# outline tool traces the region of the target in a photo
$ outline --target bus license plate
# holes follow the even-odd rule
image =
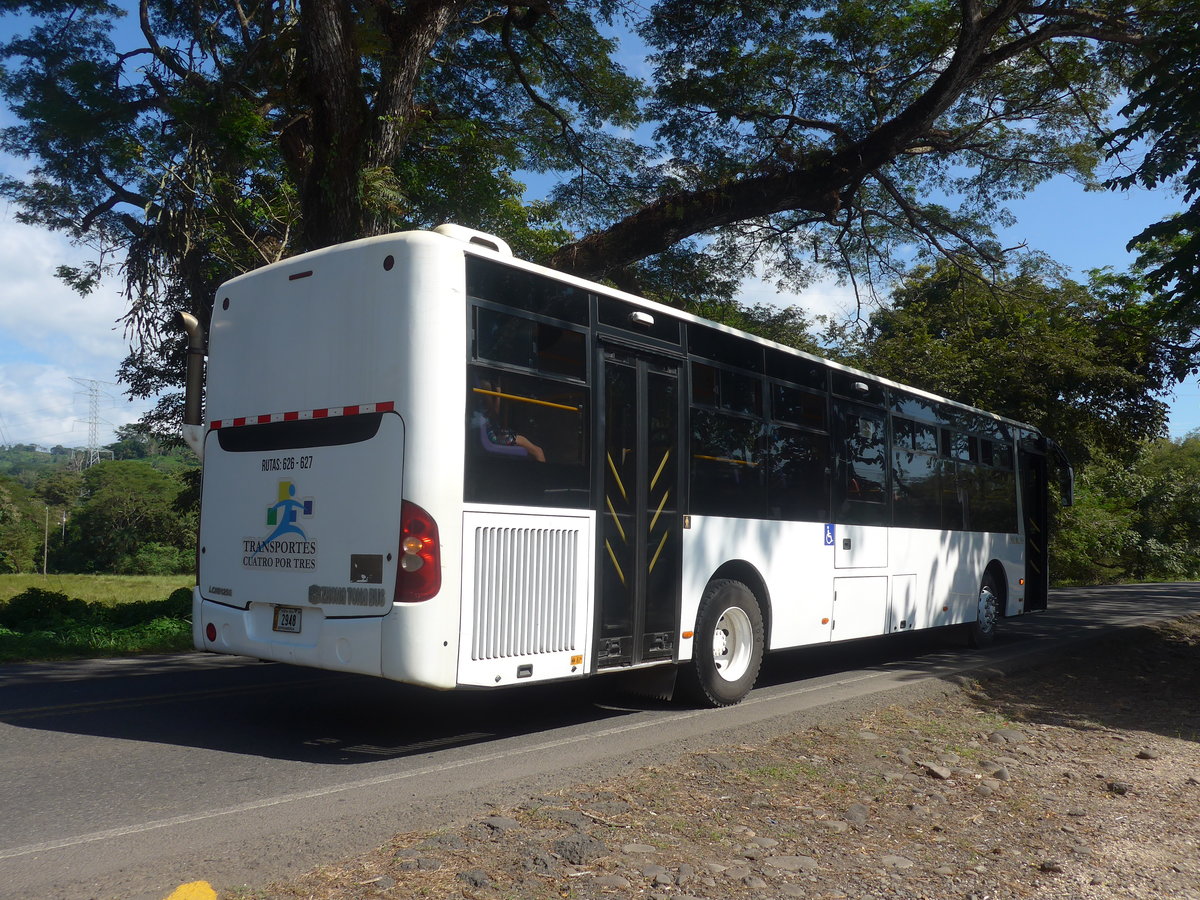
[[[299,633],[301,629],[301,619],[302,609],[289,607],[275,607],[274,616],[273,631],[280,632]]]

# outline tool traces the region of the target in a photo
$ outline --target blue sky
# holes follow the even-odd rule
[[[59,236],[18,224],[13,209],[0,204],[0,265],[6,273],[0,284],[0,443],[82,446],[87,443],[88,398],[75,379],[99,381],[101,404],[100,443],[111,442],[115,426],[136,421],[149,403],[130,403],[115,381],[115,372],[128,347],[119,321],[125,306],[114,285],[106,285],[87,298],[80,298],[53,277],[55,266],[83,258]],[[1044,252],[1082,278],[1087,270],[1106,266],[1122,271],[1133,261],[1124,244],[1145,226],[1180,208],[1177,199],[1165,191],[1090,192],[1062,177],[1041,186],[1028,197],[1010,204],[1018,223],[1002,233],[1008,245],[1024,244]],[[798,295],[780,295],[763,281],[746,284],[744,299],[750,302],[795,303],[811,313],[826,313],[849,309],[853,304],[849,289],[826,281]],[[1179,388],[1173,398],[1169,432],[1177,437],[1200,427],[1200,386],[1194,377]],[[12,175],[22,172],[22,163],[0,157],[0,170]],[[12,21],[0,19],[0,40],[8,36]],[[11,122],[6,111],[0,110],[0,125]]]

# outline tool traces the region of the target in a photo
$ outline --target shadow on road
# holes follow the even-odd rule
[[[212,666],[204,656],[187,655],[152,659],[144,669],[130,666],[95,679],[94,664],[83,662],[41,667],[54,670],[54,680],[24,687],[8,685],[0,692],[0,721],[16,727],[209,749],[230,753],[321,764],[350,764],[408,756],[613,717],[621,712],[596,706],[594,684],[534,685],[502,692],[436,692],[375,678],[227,658]]]
[[[977,703],[1011,720],[1064,726],[1083,731],[1104,730],[1146,732],[1200,743],[1200,614],[1188,618],[1128,629],[1067,651],[1035,672],[981,684],[973,693]]]
[[[502,691],[441,693],[378,679],[223,657],[188,655],[6,667],[0,671],[0,721],[14,727],[208,749],[247,756],[321,764],[348,765],[419,755],[445,749],[608,720],[664,707],[656,701],[614,696],[615,684],[609,677],[559,685],[530,685]],[[913,633],[769,654],[759,681],[759,691],[856,670],[895,670],[902,678],[957,677],[966,661],[984,667],[1003,659],[1017,659],[1016,669],[1035,664],[1045,651],[1110,632],[1116,620],[1141,613],[1158,613],[1200,595],[1196,586],[1165,585],[1075,591],[1055,597],[1052,611],[1007,622],[994,648],[986,654],[967,651],[960,630]],[[1035,680],[1025,690],[1031,699],[1041,696]],[[1144,675],[1153,683],[1154,670]]]

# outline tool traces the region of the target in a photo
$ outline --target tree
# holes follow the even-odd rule
[[[1077,481],[1076,506],[1061,512],[1053,549],[1056,577],[1082,584],[1134,580],[1182,580],[1200,577],[1200,432],[1181,439],[1162,438],[1138,446],[1136,454],[1121,461],[1097,456]]]
[[[40,565],[42,552],[42,531],[40,517],[42,506],[32,501],[23,487],[10,479],[0,476],[0,573],[25,573],[37,571]]]
[[[148,457],[161,455],[164,451],[161,442],[143,425],[135,423],[126,425],[118,426],[115,430],[116,441],[106,446],[107,450],[111,451],[114,459],[144,459]]]
[[[84,291],[94,285],[107,251],[121,250],[137,345],[121,371],[135,396],[178,383],[183,344],[162,334],[167,315],[185,307],[205,315],[216,282],[253,265],[344,239],[448,219],[503,232],[521,252],[580,275],[601,276],[652,295],[671,294],[680,257],[706,256],[714,262],[689,271],[747,272],[766,261],[794,285],[813,276],[813,260],[851,272],[865,284],[888,278],[912,247],[996,262],[1002,254],[990,226],[1004,217],[1003,202],[1056,173],[1091,178],[1100,123],[1143,43],[1146,19],[1172,6],[1163,0],[1042,3],[1037,0],[844,0],[662,0],[650,6],[548,0],[506,6],[451,0],[272,0],[250,7],[207,0],[140,0],[140,45],[115,46],[112,25],[120,10],[104,0],[30,0],[6,6],[34,14],[36,27],[3,47],[9,63],[1,86],[21,123],[3,132],[3,148],[36,161],[31,178],[3,185],[24,218],[96,243],[98,265],[62,273]],[[612,61],[613,42],[600,34],[622,12],[652,49],[653,81],[643,89]],[[522,206],[516,169],[577,174],[552,194],[553,204]],[[635,142],[640,97],[655,129],[653,141]]]
[[[1138,184],[1151,188],[1176,183],[1188,208],[1179,214],[1149,226],[1130,241],[1130,249],[1138,249],[1150,289],[1155,293],[1163,320],[1177,322],[1179,342],[1195,354],[1200,348],[1200,273],[1200,34],[1192,17],[1186,15],[1157,19],[1147,64],[1136,72],[1131,82],[1132,95],[1123,112],[1129,119],[1123,128],[1117,130],[1109,147],[1109,157],[1117,162],[1145,145],[1140,163],[1108,184],[1124,190]]]
[[[185,486],[177,477],[165,474],[137,461],[100,462],[87,470],[83,476],[86,497],[68,522],[67,542],[56,562],[62,570],[81,572],[139,573],[152,559],[169,555],[178,569],[185,571],[191,566],[196,521],[194,515],[180,513],[173,504]]]
[[[611,211],[622,218],[554,254],[553,263],[579,272],[609,271],[696,234],[727,229],[783,253],[786,261],[799,266],[798,253],[814,250],[834,264],[890,267],[897,244],[970,251],[987,260],[1000,254],[988,225],[1003,216],[1002,201],[1064,171],[1087,180],[1097,159],[1093,141],[1131,50],[1142,42],[1142,22],[1155,3],[1047,4],[1016,1],[791,3],[666,0],[657,4],[642,31],[656,51],[655,112],[670,160],[635,200]]]
[[[967,265],[947,262],[918,270],[895,291],[893,308],[877,310],[870,318],[862,335],[852,328],[833,333],[834,346],[845,358],[872,371],[1037,426],[1059,441],[1078,465],[1099,453],[1128,461],[1144,441],[1161,435],[1167,411],[1162,398],[1173,377],[1173,346],[1144,314],[1150,301],[1133,278],[1094,271],[1087,286],[1059,276],[1042,263],[1027,261],[1023,268],[992,283]]]
[[[1141,579],[1157,578],[1167,580],[1200,578],[1200,432],[1193,432],[1182,439],[1163,438],[1150,444],[1141,455],[1138,468],[1150,485],[1137,504],[1138,520],[1135,526],[1141,539],[1138,556],[1131,569],[1134,577]]]
[[[46,505],[70,509],[77,505],[84,490],[82,476],[76,472],[59,468],[44,471],[39,475],[35,489],[38,496]]]
[[[633,125],[639,88],[608,59],[612,45],[596,28],[613,14],[615,2],[492,6],[455,0],[357,0],[272,0],[252,5],[206,0],[140,0],[137,43],[114,44],[123,9],[105,0],[39,0],[5,4],[3,12],[28,12],[35,24],[0,50],[9,62],[0,85],[20,123],[3,131],[0,148],[35,161],[29,178],[5,180],[0,190],[17,201],[22,221],[48,226],[89,244],[97,254],[88,266],[59,270],[80,291],[92,290],[108,266],[122,265],[135,347],[120,373],[137,397],[176,385],[183,356],[165,325],[176,310],[192,310],[205,320],[215,286],[230,276],[296,252],[366,235],[453,219],[501,232],[528,255],[545,255],[541,242],[561,243],[566,233],[545,225],[540,205],[523,206],[512,169],[555,170],[582,165],[600,173],[627,152],[628,142],[601,132],[601,124]]]

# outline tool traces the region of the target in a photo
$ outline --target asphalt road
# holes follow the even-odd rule
[[[607,679],[486,693],[436,693],[379,680],[203,654],[0,667],[0,898],[164,898],[179,884],[202,879],[220,888],[266,883],[374,847],[400,831],[436,828],[565,784],[592,782],[626,767],[646,765],[699,747],[758,739],[817,720],[838,719],[879,701],[881,692],[936,690],[944,681],[980,670],[1022,668],[1061,652],[1066,645],[1123,627],[1200,610],[1200,584],[1117,587],[1053,592],[1050,611],[1004,622],[1001,636],[987,652],[966,651],[957,633],[918,634],[780,653],[769,657],[758,686],[741,705],[726,710],[694,710],[616,694]]]

